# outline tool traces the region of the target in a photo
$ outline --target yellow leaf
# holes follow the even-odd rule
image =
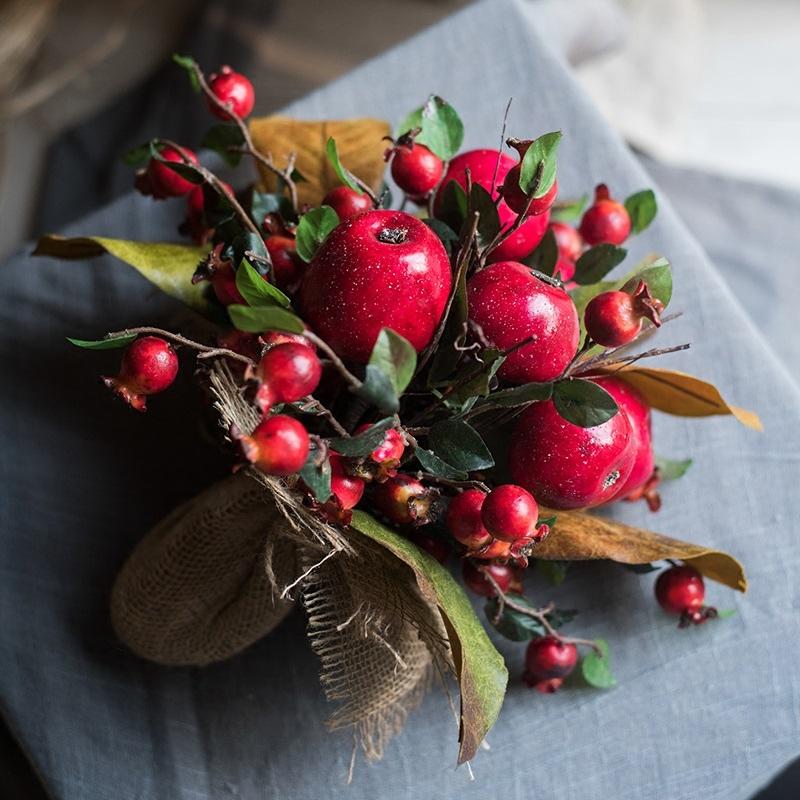
[[[699,417],[717,415],[732,415],[743,424],[757,431],[762,431],[763,427],[759,417],[756,413],[728,404],[714,385],[688,374],[676,371],[643,367],[633,365],[621,368],[614,367],[598,370],[603,373],[616,375],[632,385],[641,392],[650,406],[664,412],[679,416]]]
[[[624,564],[643,564],[666,559],[674,559],[689,563],[705,576],[742,592],[746,591],[747,583],[743,567],[738,560],[726,553],[664,536],[603,517],[597,517],[581,512],[555,511],[541,509],[542,516],[556,515],[553,533],[536,548],[534,557],[549,560],[610,560]]]
[[[318,205],[327,192],[341,183],[327,157],[326,144],[329,137],[335,138],[340,159],[344,166],[378,193],[381,188],[385,166],[383,155],[388,145],[382,137],[390,135],[390,125],[384,121],[370,118],[326,121],[305,121],[279,116],[251,119],[250,130],[256,148],[266,154],[270,154],[277,167],[284,168],[289,155],[294,152],[297,158],[296,167],[306,180],[297,184],[299,204]],[[268,191],[276,191],[275,176],[259,164],[263,187]]]

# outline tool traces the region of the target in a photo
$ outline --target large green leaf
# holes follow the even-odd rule
[[[351,527],[382,545],[412,568],[422,595],[439,608],[448,634],[460,689],[461,705],[459,764],[470,760],[499,715],[508,679],[508,673],[502,657],[494,647],[477,617],[464,591],[447,570],[432,557],[401,535],[381,524],[363,511],[354,510]]]
[[[456,110],[440,97],[431,95],[425,105],[417,109],[407,116],[398,128],[398,133],[401,135],[417,128],[421,129],[414,141],[424,144],[434,153],[446,161],[454,157],[458,152],[462,144],[464,133],[464,126]]]
[[[39,240],[33,255],[53,257],[68,260],[84,260],[109,253],[131,266],[165,293],[183,302],[204,315],[213,317],[212,306],[206,299],[203,284],[192,284],[191,279],[198,263],[207,254],[207,248],[175,244],[133,241],[93,236],[87,237],[68,238],[56,235],[46,235]]]

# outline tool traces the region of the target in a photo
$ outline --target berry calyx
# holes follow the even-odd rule
[[[296,253],[296,244],[294,239],[279,235],[272,235],[265,238],[265,244],[273,266],[275,283],[280,288],[291,293],[296,291],[303,276],[305,264]]]
[[[624,291],[610,291],[601,293],[592,299],[586,307],[584,319],[587,332],[592,341],[605,347],[619,347],[630,342],[637,337],[641,331],[644,319],[648,319],[657,327],[661,325],[660,314],[664,307],[662,302],[653,297],[645,281],[640,281],[632,294]]]
[[[550,229],[554,235],[560,256],[566,259],[574,262],[579,258],[583,250],[584,242],[578,230],[572,226],[566,223],[558,221],[550,222]]]
[[[338,215],[340,222],[344,222],[366,211],[370,210],[373,206],[372,201],[368,195],[357,191],[347,186],[338,186],[328,192],[323,199],[322,204],[331,207]]]
[[[437,497],[437,493],[426,487],[418,480],[410,475],[400,473],[375,487],[372,496],[374,506],[392,522],[399,525],[421,526],[429,523],[433,500]]]
[[[497,591],[485,573],[489,573],[503,594],[508,591],[515,576],[515,570],[510,566],[498,564],[489,565],[478,567],[466,559],[462,568],[462,575],[465,585],[473,592],[478,595],[489,598],[497,596]]]
[[[522,541],[527,542],[534,538],[537,532],[538,506],[533,496],[520,486],[506,484],[495,487],[487,496],[481,510],[481,517],[486,530],[497,539],[513,543]]]
[[[489,543],[478,551],[470,554],[471,557],[483,561],[504,562],[512,558],[512,543],[498,539],[490,538]]]
[[[306,462],[310,447],[309,436],[304,426],[297,420],[286,415],[277,414],[263,419],[248,437],[233,427],[230,433],[233,439],[237,440],[246,459],[262,472],[268,475],[285,476],[298,472]]]
[[[452,499],[448,508],[446,523],[449,532],[453,538],[465,547],[471,554],[487,546],[492,540],[492,536],[484,526],[481,514],[482,507],[487,495],[478,489],[473,488],[466,490]]]
[[[413,200],[421,203],[435,189],[442,175],[444,168],[444,162],[424,145],[415,143],[411,137],[406,136],[401,138],[392,149],[387,151],[387,160],[391,157],[391,175],[398,187]]]
[[[255,376],[261,385],[256,396],[256,402],[264,413],[275,403],[293,403],[312,393],[318,386],[322,372],[321,362],[314,351],[309,345],[292,342],[286,342],[270,347],[263,355],[255,371]]]
[[[242,119],[248,116],[252,112],[255,101],[255,94],[253,86],[249,79],[240,73],[236,72],[229,66],[222,66],[217,74],[210,75],[208,83],[211,90],[218,100],[237,116]],[[220,109],[208,98],[208,106],[211,113],[219,119],[226,121],[231,121],[231,114]]]
[[[671,614],[680,615],[679,627],[702,624],[708,620],[718,616],[716,608],[704,606],[705,588],[702,576],[697,570],[688,565],[671,566],[659,575],[655,585],[656,599],[663,610]]]
[[[631,221],[627,210],[624,205],[611,198],[608,188],[605,184],[601,184],[596,187],[594,204],[586,210],[580,224],[580,233],[586,243],[590,246],[605,243],[620,245],[628,238],[631,230]]]
[[[145,194],[150,194],[156,199],[162,199],[186,195],[194,189],[196,185],[180,175],[162,161],[182,164],[188,161],[194,164],[199,163],[196,154],[188,148],[182,147],[178,149],[169,145],[159,147],[159,155],[162,160],[151,158],[145,171],[137,177],[137,188]]]
[[[119,374],[115,377],[104,376],[102,379],[106,386],[113,391],[133,408],[142,412],[146,411],[146,397],[163,391],[171,385],[177,376],[179,365],[176,353],[171,345],[161,337],[146,336],[137,339],[125,350]]]
[[[534,638],[529,644],[526,652],[524,680],[530,686],[543,692],[550,693],[556,691],[561,685],[563,681],[575,668],[578,658],[578,652],[575,645],[561,640],[551,635]]]

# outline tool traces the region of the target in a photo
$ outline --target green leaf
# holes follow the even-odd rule
[[[555,236],[552,230],[548,228],[541,242],[531,254],[521,261],[526,265],[532,267],[547,276],[552,277],[555,271],[559,256],[558,247]]]
[[[459,405],[474,397],[484,397],[489,395],[492,380],[503,363],[506,357],[503,351],[489,346],[481,352],[482,363],[477,370],[472,370],[472,376],[459,387],[456,393],[456,400]]]
[[[66,337],[69,342],[75,346],[85,349],[92,350],[105,350],[122,348],[126,346],[136,339],[139,334],[129,334],[111,337],[106,337],[100,340],[83,340]]]
[[[647,574],[661,569],[661,567],[651,563],[646,563],[642,564],[622,564],[623,567],[637,574]]]
[[[296,250],[298,254],[304,261],[310,262],[319,246],[324,242],[327,237],[339,224],[339,219],[335,210],[327,205],[311,209],[302,216],[296,230]]]
[[[718,610],[716,616],[719,619],[726,619],[731,617],[737,614],[737,609],[724,609],[722,610]]]
[[[447,463],[459,470],[468,472],[478,470],[491,468],[495,462],[489,450],[478,432],[471,426],[462,420],[453,418],[437,422],[430,430],[428,436],[429,443],[434,453]]]
[[[581,662],[581,672],[584,679],[590,686],[602,689],[610,688],[616,685],[616,681],[611,671],[608,650],[608,644],[603,639],[596,639],[595,644],[601,649],[602,655],[597,654],[594,650],[589,651],[583,658]]]
[[[556,155],[562,135],[559,131],[544,134],[532,142],[522,159],[520,171],[519,184],[520,189],[527,195],[533,194],[534,198],[542,197],[551,189],[555,181],[557,162]]]
[[[603,243],[591,248],[581,255],[576,263],[575,282],[581,285],[593,284],[603,279],[607,273],[623,261],[627,253],[626,249],[607,243]]]
[[[208,248],[183,245],[131,241],[101,237],[87,237],[67,238],[55,235],[46,235],[39,240],[33,255],[54,257],[69,260],[84,260],[108,253],[131,266],[165,293],[179,300],[209,318],[215,319],[215,307],[205,298],[204,287],[198,284],[192,284],[191,280],[198,263],[208,253]]]
[[[444,161],[448,161],[457,154],[463,141],[464,127],[459,115],[448,103],[438,96],[431,95],[425,105],[417,109],[407,116],[398,129],[400,136],[414,129],[421,128],[420,133],[415,137],[415,141],[426,146]]]
[[[634,271],[623,279],[621,290],[628,292],[634,291],[640,281],[645,281],[652,295],[663,303],[666,308],[672,297],[673,281],[670,263],[664,258],[659,258],[648,266]]]
[[[477,232],[479,246],[483,247],[489,244],[496,236],[500,230],[500,220],[497,207],[488,191],[481,184],[474,183],[471,188],[470,207],[472,212],[479,212]]]
[[[564,582],[570,563],[569,561],[545,560],[540,559],[536,563],[537,572],[550,584],[554,586],[559,586]]]
[[[508,677],[504,661],[491,642],[464,591],[447,570],[432,557],[404,537],[379,523],[366,513],[357,509],[353,513],[352,528],[385,547],[413,570],[419,588],[424,598],[439,608],[448,635],[459,685],[461,703],[459,764],[472,759],[478,750],[480,744],[497,719],[502,704]]]
[[[459,240],[458,234],[444,222],[436,218],[428,217],[422,220],[427,226],[431,228],[438,237],[444,246],[448,256],[452,256],[454,248]]]
[[[368,364],[365,371],[365,378],[357,394],[382,412],[395,414],[399,409],[399,398],[389,375],[376,365]]]
[[[241,132],[237,125],[227,124],[217,124],[208,130],[203,139],[201,145],[218,153],[229,166],[238,166],[242,156],[241,152],[232,151],[230,148],[240,147],[245,143]]]
[[[631,220],[631,226],[632,232],[638,234],[647,228],[651,223],[655,217],[657,212],[657,202],[653,191],[649,189],[635,193],[626,199],[624,204]]]
[[[686,473],[693,463],[693,459],[677,460],[673,460],[657,457],[655,460],[655,465],[659,473],[659,477],[663,480],[674,480],[680,478]]]
[[[260,192],[254,188],[251,197],[251,215],[255,223],[261,227],[265,218],[269,214],[279,214],[284,220],[291,221],[295,219],[295,213],[290,200],[286,195],[275,193]]]
[[[321,463],[317,463],[319,454],[317,446],[312,439],[307,460],[299,473],[300,476],[319,502],[326,502],[331,496],[331,466],[327,456]]]
[[[556,221],[570,223],[578,221],[581,217],[590,196],[585,194],[578,200],[557,202],[551,207],[551,221]]]
[[[416,350],[405,338],[388,328],[382,328],[377,338],[368,363],[384,372],[389,378],[396,393],[399,397],[410,383],[416,370],[417,356]]]
[[[394,418],[390,417],[373,424],[363,433],[350,437],[331,438],[328,443],[333,450],[345,456],[352,457],[360,457],[368,455],[384,441],[387,431],[394,427]]]
[[[293,313],[283,308],[276,306],[249,306],[233,304],[227,307],[233,325],[239,330],[252,333],[259,333],[269,330],[276,330],[294,333],[302,333],[305,329],[303,321]]]
[[[152,152],[151,149],[151,143],[149,141],[126,152],[122,157],[123,162],[129,166],[138,168],[143,166],[150,160]]]
[[[450,180],[444,187],[438,207],[437,217],[455,231],[460,231],[466,218],[467,210],[467,199],[466,192],[456,180]]]
[[[594,427],[605,423],[617,413],[618,407],[613,397],[603,388],[592,381],[574,378],[557,382],[554,387],[553,394],[554,405],[560,416],[573,424],[586,428]]]
[[[182,67],[187,73],[189,77],[191,86],[195,93],[199,94],[202,90],[199,80],[194,68],[196,64],[195,60],[188,56],[184,56],[177,54],[173,54],[172,58],[173,62]]]
[[[359,186],[353,174],[342,165],[339,156],[335,140],[333,137],[329,137],[326,146],[326,151],[328,159],[341,182],[359,194],[363,194],[363,190]]]
[[[488,398],[486,402],[505,407],[513,407],[530,403],[549,400],[553,392],[553,383],[529,383],[493,392]]]
[[[430,450],[424,449],[419,447],[414,449],[414,453],[425,472],[444,478],[451,480],[466,480],[468,477],[468,473],[457,469],[440,458]]]
[[[273,306],[278,305],[288,309],[291,305],[291,300],[275,286],[267,281],[247,260],[243,258],[236,272],[236,287],[249,306]]]
[[[484,609],[487,618],[496,630],[507,639],[517,642],[528,641],[533,638],[546,635],[548,632],[538,620],[508,606],[504,606],[502,613],[498,619],[498,598],[491,598],[486,603]],[[556,629],[569,622],[577,616],[577,612],[572,610],[555,610],[547,615],[548,622]],[[531,610],[538,610],[523,596],[509,593],[507,597],[515,604]]]

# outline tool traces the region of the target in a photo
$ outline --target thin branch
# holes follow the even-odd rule
[[[453,480],[421,471],[417,471],[417,475],[419,479],[423,479],[427,481],[452,488],[473,488],[478,489],[487,493],[490,491],[490,487],[482,481],[474,480]]]
[[[491,183],[490,195],[493,195],[497,186],[497,177],[502,157],[502,150],[505,138],[508,117],[513,98],[510,96],[504,113],[500,140],[500,144]]]
[[[355,390],[359,390],[363,384],[357,377],[350,372],[340,358],[326,342],[310,330],[306,329],[302,334],[324,352],[327,357],[349,385]]]
[[[662,348],[656,348],[645,351],[641,353],[619,358],[612,357],[595,360],[591,360],[577,367],[573,374],[574,375],[586,374],[600,368],[606,368],[618,365],[620,369],[630,365],[642,359],[647,358],[654,357],[687,350],[691,347],[690,343],[685,343],[680,345]]]
[[[342,437],[350,437],[349,433],[328,408],[315,398],[310,396],[306,399],[308,403],[304,410],[326,419],[334,430]]]

